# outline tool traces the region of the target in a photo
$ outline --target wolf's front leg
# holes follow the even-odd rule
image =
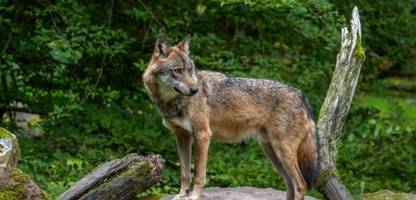
[[[191,176],[191,160],[192,140],[192,136],[191,134],[182,132],[183,133],[176,133],[177,146],[178,152],[180,158],[181,178],[181,188],[179,194],[175,195],[174,199],[182,199],[188,196],[190,191],[191,181],[192,177]]]
[[[202,190],[204,186],[205,182],[206,168],[208,156],[208,152],[210,140],[211,132],[209,131],[204,131],[200,132],[197,132],[195,136],[196,144],[196,158],[195,175],[195,179],[193,191],[191,195],[188,199],[191,200],[197,200],[201,199]]]

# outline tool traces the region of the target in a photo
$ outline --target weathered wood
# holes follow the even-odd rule
[[[5,129],[1,127],[0,128],[0,167],[16,167],[18,163],[18,160],[20,156],[20,150],[17,139],[16,139],[15,135],[14,135]]]
[[[91,199],[97,199],[104,200],[115,199],[120,200],[133,198],[135,194],[143,191],[158,181],[161,175],[161,171],[164,164],[164,161],[160,155],[151,155],[144,157],[134,153],[126,155],[124,158],[110,161],[104,163],[99,166],[89,174],[85,176],[58,198],[60,200]]]
[[[365,58],[364,50],[361,46],[361,28],[358,9],[355,6],[352,13],[351,26],[350,32],[346,27],[342,28],[342,38],[341,45],[332,79],[324,102],[321,108],[317,126],[319,139],[320,149],[319,153],[320,157],[320,177],[319,190],[329,199],[352,199],[352,197],[346,188],[339,179],[336,172],[336,155],[337,143],[343,125],[350,107],[358,80],[362,64]]]

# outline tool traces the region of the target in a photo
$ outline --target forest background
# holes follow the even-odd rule
[[[157,35],[163,31],[173,43],[179,41],[188,33],[192,33],[191,53],[197,68],[219,71],[230,75],[277,80],[301,89],[305,92],[314,108],[315,119],[325,96],[332,74],[340,42],[340,28],[347,25],[354,4],[360,9],[364,47],[367,53],[357,91],[338,146],[337,162],[338,174],[354,196],[383,189],[416,193],[416,36],[416,5],[413,0],[387,1],[364,0],[360,1],[318,0],[305,1],[291,0],[211,0],[205,1],[123,0],[87,1],[55,0],[24,1],[0,0],[0,125],[17,134],[22,150],[20,169],[28,173],[53,199],[101,162],[119,157],[129,152],[160,153],[167,161],[162,180],[145,193],[155,195],[177,192],[180,184],[177,154],[173,135],[162,125],[160,116],[144,91],[141,76],[150,58]],[[208,186],[226,187],[239,186],[273,187],[284,191],[285,185],[253,139],[239,144],[226,144],[215,142],[211,145],[207,176]],[[21,111],[28,113],[24,122],[17,117]]]

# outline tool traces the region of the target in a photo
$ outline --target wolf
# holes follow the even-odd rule
[[[318,172],[318,147],[315,123],[312,118],[308,101],[303,92],[299,90],[276,81],[270,80],[230,77],[218,72],[200,70],[196,69],[190,54],[190,35],[172,47],[162,34],[156,41],[153,54],[148,65],[143,74],[144,85],[150,98],[155,104],[163,119],[163,124],[176,135],[177,150],[180,158],[181,186],[179,194],[175,195],[174,199],[196,200],[201,198],[201,193],[204,186],[210,139],[217,139],[228,142],[238,142],[250,136],[254,136],[258,141],[267,157],[271,160],[272,164],[284,179],[287,187],[286,200],[299,200],[304,199],[305,191],[316,183]],[[193,139],[195,143],[196,156],[193,187],[191,192],[191,152]]]

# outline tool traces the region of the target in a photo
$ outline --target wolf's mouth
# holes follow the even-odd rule
[[[177,91],[177,92],[182,94],[182,92],[176,87],[174,87],[175,91]]]
[[[177,91],[177,92],[186,96],[192,96],[195,94],[189,93],[185,93],[180,90],[176,87],[174,87],[175,91]]]

